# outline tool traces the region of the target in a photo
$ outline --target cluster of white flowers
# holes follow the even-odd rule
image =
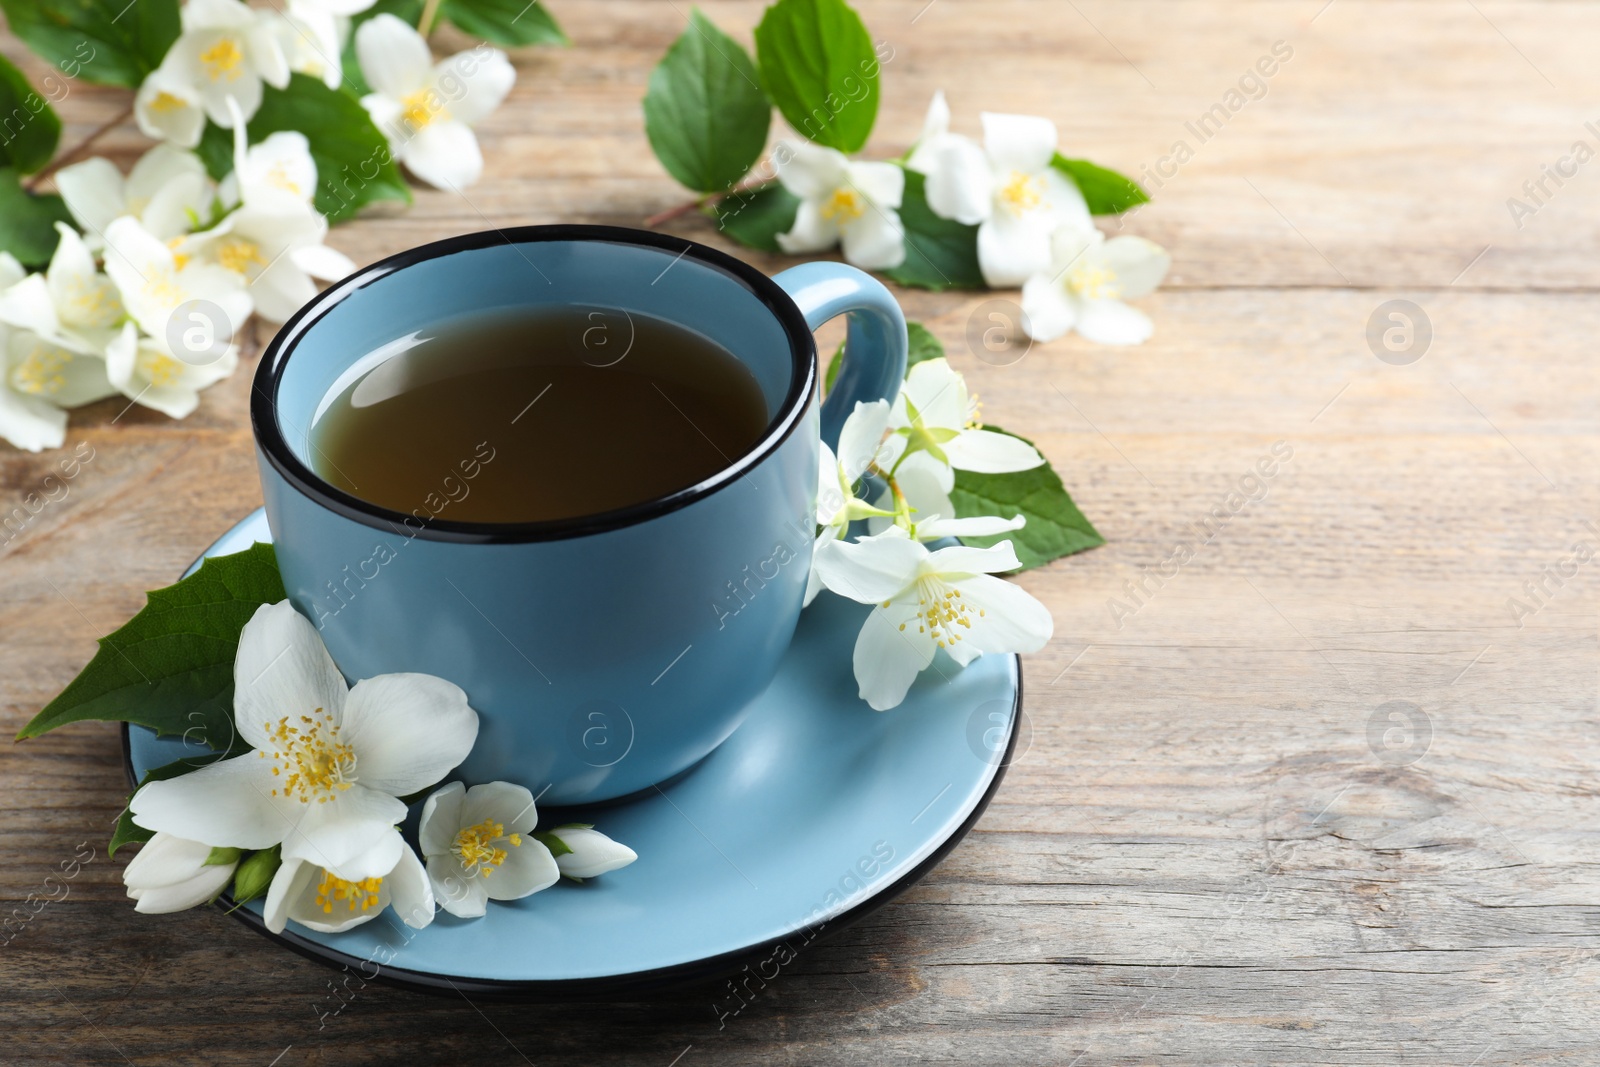
[[[314,206],[319,176],[309,140],[298,131],[278,131],[251,146],[245,126],[261,105],[265,85],[283,89],[292,73],[307,73],[335,89],[343,80],[339,56],[350,34],[350,17],[371,8],[375,0],[291,0],[284,10],[254,9],[237,0],[188,0],[181,12],[182,33],[135,95],[134,110],[141,131],[159,140],[124,176],[107,158],[92,157],[59,170],[55,183],[78,229],[59,224],[60,241],[46,272],[28,276],[14,257],[0,254],[0,438],[33,452],[64,443],[68,409],[116,395],[179,419],[196,409],[200,390],[232,374],[239,360],[234,337],[252,313],[282,323],[317,292],[316,280],[333,281],[356,269],[348,257],[324,245],[329,221]],[[374,91],[360,101],[387,140],[390,156],[430,185],[458,190],[478,180],[483,162],[471,125],[498,107],[516,79],[505,53],[481,46],[434,64],[424,37],[398,17],[382,13],[365,21],[354,34],[362,74]],[[233,170],[218,184],[195,152],[207,120],[233,132]]]
[[[988,548],[953,546],[930,551],[924,543],[946,538],[990,536],[1021,529],[1026,517],[973,516],[957,518],[950,497],[956,470],[995,474],[1031,469],[1046,462],[1032,446],[1017,438],[983,428],[977,419],[977,403],[960,375],[942,357],[914,365],[895,402],[858,403],[841,431],[837,456],[824,444],[818,485],[817,536],[807,603],[823,588],[873,607],[854,648],[854,669],[861,698],[878,711],[899,705],[918,674],[932,663],[940,649],[962,667],[985,652],[1033,652],[1045,646],[1054,630],[1049,610],[1019,587],[993,576],[1022,566],[1009,539]],[[847,541],[851,522],[867,520],[870,535]],[[884,486],[874,502],[862,498],[876,479]]]
[[[1149,338],[1153,328],[1147,316],[1122,302],[1149,294],[1163,279],[1171,259],[1161,247],[1143,238],[1124,236],[1107,240],[1094,225],[1086,202],[1077,185],[1053,165],[1059,139],[1054,123],[1043,117],[982,113],[983,142],[950,131],[950,112],[942,91],[933,97],[920,138],[902,165],[925,176],[926,203],[936,216],[977,227],[977,258],[985,283],[992,288],[1022,288],[1026,324],[1032,337],[1048,342],[1074,329],[1089,340],[1111,344],[1137,344]],[[907,238],[900,214],[906,175],[901,163],[852,161],[836,150],[805,142],[780,142],[772,152],[778,180],[800,203],[792,229],[776,238],[782,250],[794,254],[822,252],[839,244],[847,261],[868,270],[890,270],[905,262]]]
[[[289,919],[316,931],[338,932],[371,920],[391,905],[404,922],[419,929],[432,922],[436,905],[461,917],[483,916],[486,901],[517,899],[546,888],[563,876],[579,880],[626,866],[636,854],[588,826],[569,825],[538,833],[534,799],[526,788],[499,781],[467,789],[457,782],[441,787],[426,800],[420,829],[421,859],[398,832],[408,808],[400,798],[434,786],[468,755],[478,735],[478,717],[460,688],[438,677],[412,673],[377,676],[348,687],[310,622],[286,601],[260,607],[241,633],[235,665],[235,729],[252,750],[168,780],[145,783],[129,803],[134,822],[154,834],[123,874],[128,893],[142,913],[184,910],[213,900],[234,876],[243,850],[280,850],[263,906],[267,927],[281,933]]]

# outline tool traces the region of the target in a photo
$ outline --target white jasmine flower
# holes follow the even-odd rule
[[[1050,164],[1057,151],[1057,130],[1053,122],[1041,117],[988,113],[981,114],[985,140],[981,152],[971,139],[948,133],[949,112],[941,94],[933,98],[922,139],[907,164],[927,175],[925,191],[930,208],[942,217],[978,226],[978,258],[986,283],[995,289],[1017,286],[1049,264],[1051,234],[1063,222],[1091,226],[1087,205],[1077,185]]]
[[[1043,647],[1054,631],[1049,610],[1019,587],[992,575],[1021,567],[1010,541],[985,549],[958,546],[932,552],[897,526],[858,542],[835,541],[822,547],[814,563],[828,589],[873,607],[855,645],[853,661],[861,698],[877,711],[898,706],[918,673],[927,667],[941,647],[962,667],[985,652],[1033,652]]]
[[[208,301],[227,319],[229,339],[250,315],[252,304],[239,275],[213,263],[203,262],[182,251],[176,250],[146,230],[138,220],[126,215],[111,222],[104,231],[108,247],[105,256],[106,272],[119,291],[126,311],[146,334],[165,339],[173,312],[192,300]]]
[[[1159,285],[1170,267],[1171,257],[1164,248],[1144,238],[1125,235],[1106,240],[1098,228],[1063,226],[1053,234],[1051,263],[1023,284],[1022,306],[1029,335],[1040,341],[1051,341],[1075,328],[1087,340],[1107,344],[1140,344],[1153,334],[1152,321],[1142,312],[1122,302],[1147,295]]]
[[[247,147],[243,122],[234,126],[234,170],[223,188],[224,199],[240,203],[216,227],[182,241],[180,251],[216,263],[245,281],[256,312],[269,321],[284,322],[318,292],[312,277],[335,281],[356,270],[347,256],[323,245],[328,229],[328,221],[311,206],[318,176],[305,136],[293,131],[274,133],[257,145]]]
[[[506,782],[493,782],[468,788],[456,781],[441,788],[428,797],[421,816],[419,837],[433,894],[445,911],[464,919],[484,916],[488,900],[517,900],[551,886],[562,874],[549,849],[532,835],[537,822],[534,798],[526,788]]]
[[[949,537],[985,536],[1014,531],[1025,526],[1026,516],[1019,514],[1009,519],[996,516],[977,516],[958,518],[948,490],[941,482],[938,464],[918,464],[914,458],[902,466],[895,479],[895,485],[905,499],[910,514],[900,523],[918,541],[934,541]],[[871,534],[881,533],[897,520],[890,518],[871,518],[868,523]],[[885,492],[878,501],[879,508],[892,508],[894,504],[893,492]]]
[[[160,914],[186,910],[213,900],[229,882],[238,864],[237,852],[228,862],[210,863],[213,849],[209,846],[165,833],[158,833],[140,847],[139,851],[122,873],[128,897],[136,901],[135,911],[147,914]]]
[[[515,83],[515,72],[504,52],[482,46],[434,64],[427,43],[414,28],[396,16],[384,12],[367,20],[356,30],[356,50],[362,73],[373,92],[361,100],[375,123],[388,136],[392,154],[418,178],[436,187],[457,190],[476,183],[482,172],[482,155],[472,127],[497,108]]]
[[[781,185],[801,201],[791,231],[777,235],[777,243],[786,253],[799,254],[824,251],[840,243],[846,261],[863,269],[889,269],[905,261],[904,230],[898,213],[904,190],[904,172],[893,163],[852,161],[837,150],[806,142],[780,142],[772,152]]]
[[[885,401],[879,400],[871,403],[859,402],[841,429],[838,456],[824,441],[821,445],[816,513],[819,529],[813,552],[822,545],[845,535],[851,522],[871,516],[892,515],[855,495],[857,483],[871,468],[882,446],[891,406]],[[813,568],[808,581],[804,604],[809,605],[823,586]]]
[[[319,79],[330,89],[337,89],[342,81],[342,67],[340,61],[343,43],[339,23],[344,12],[330,10],[329,5],[311,0],[291,0],[287,9],[281,13],[270,12],[262,14],[283,53],[290,71]],[[362,10],[376,0],[365,0]]]
[[[149,150],[137,161],[125,179],[110,161],[97,156],[63,168],[56,176],[57,186],[71,215],[86,232],[85,241],[96,250],[103,247],[103,233],[113,220],[125,215],[136,217],[145,229],[164,242],[187,233],[209,216],[216,189],[197,154],[170,144],[160,144]]]
[[[59,445],[58,435],[64,435],[65,417],[51,408],[74,407],[114,395],[102,356],[105,343],[112,333],[108,326],[123,314],[114,289],[95,269],[93,258],[72,228],[57,224],[62,236],[46,274],[21,277],[22,269],[12,256],[0,252],[0,323],[8,327],[0,339],[5,368],[5,392],[11,397],[17,438],[5,431],[0,417],[0,433],[21,447],[37,448],[21,441]]]
[[[335,878],[356,881],[387,876],[401,861],[405,846],[392,826],[406,816],[406,805],[397,799],[433,785],[466,757],[477,735],[478,718],[460,688],[442,679],[422,674],[392,674],[366,679],[348,688],[312,624],[287,601],[260,606],[241,634],[235,666],[235,724],[239,734],[255,750],[170,780],[150,782],[136,792],[129,806],[138,825],[214,845],[260,850],[281,843],[283,861],[300,860],[322,867]]]
[[[585,824],[574,824],[553,828],[549,833],[560,840],[571,851],[557,856],[555,861],[563,876],[580,881],[616,870],[633,863],[638,857],[634,850]]]
[[[414,851],[402,841],[397,830],[392,828],[386,832],[392,841],[381,848],[382,860],[360,861],[354,866],[383,872],[352,879],[342,878],[314,862],[303,858],[285,859],[274,876],[267,893],[263,913],[266,926],[272,933],[282,933],[290,919],[311,930],[335,934],[372,920],[390,906],[409,927],[424,928],[434,920],[435,903],[428,879]],[[389,858],[395,847],[399,850],[396,858]]]
[[[371,8],[377,0],[290,0],[290,11],[303,14],[315,12],[340,17],[348,17],[365,11]]]
[[[954,485],[953,468],[983,473],[1002,473],[1030,469],[1045,462],[1038,452],[1021,439],[981,428],[977,396],[969,395],[964,379],[942,358],[920,362],[911,369],[891,412],[888,462],[897,479],[920,467],[931,473],[945,495]],[[930,501],[941,515],[952,516],[954,511]]]
[[[205,360],[180,358],[170,351],[163,340],[142,336],[131,321],[107,347],[102,372],[115,391],[140,404],[176,419],[184,418],[198,407],[200,390],[228,377],[237,369],[238,347],[232,344],[219,345],[215,338],[207,338],[195,347],[196,352],[206,352]]]
[[[142,131],[190,148],[198,142],[200,130],[193,127],[196,107],[218,126],[229,127],[235,122],[226,102],[233,98],[247,121],[259,108],[265,83],[282,90],[289,83],[290,67],[270,22],[259,12],[236,0],[188,0],[181,10],[182,32],[136,96],[136,111]]]

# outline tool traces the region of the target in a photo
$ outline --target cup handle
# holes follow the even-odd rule
[[[835,448],[844,423],[859,401],[885,400],[893,404],[906,372],[908,342],[904,314],[894,298],[882,284],[865,272],[841,263],[821,261],[802,264],[776,275],[773,280],[792,297],[812,330],[843,312],[849,314],[844,364],[820,411],[821,438]],[[827,365],[819,360],[819,376]]]

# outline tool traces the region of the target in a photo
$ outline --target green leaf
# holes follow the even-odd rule
[[[7,165],[24,174],[34,173],[49,163],[60,140],[61,122],[45,97],[36,92],[25,77],[11,62],[0,55],[0,166]]]
[[[138,825],[132,819],[131,811],[125,806],[118,819],[108,846],[108,856],[112,856],[119,847],[126,844],[147,842],[155,833]],[[138,789],[152,781],[169,780],[198,769],[213,761],[212,757],[186,757],[147,771],[140,779]]]
[[[255,145],[276,131],[295,130],[305,134],[317,167],[318,185],[313,206],[333,224],[349,217],[366,204],[382,200],[411,201],[410,191],[392,158],[386,136],[378,130],[357,98],[347,91],[329,89],[321,80],[296,73],[285,90],[265,87],[261,107],[247,125],[248,142]],[[219,180],[232,170],[232,132],[208,122],[197,150],[212,177]]]
[[[932,290],[985,288],[985,284],[977,256],[977,228],[937,216],[927,204],[924,191],[925,176],[915,171],[905,170],[905,186],[900,214],[906,235],[906,257],[901,265],[883,272],[886,276],[904,285]]]
[[[781,252],[775,237],[792,229],[800,201],[776,182],[755,190],[725,196],[713,206],[712,211],[720,230],[735,240],[749,247],[771,252]]]
[[[849,154],[861,150],[874,126],[879,100],[879,64],[872,41],[859,15],[842,0],[779,0],[767,9],[754,34],[761,79],[768,95],[795,131],[815,142]]]
[[[543,3],[526,0],[442,0],[439,15],[467,33],[494,44],[506,47],[519,47],[538,44],[567,45],[569,40]]]
[[[982,474],[959,470],[955,472],[955,486],[950,496],[958,517],[1027,515],[1027,523],[1022,529],[995,535],[960,538],[965,545],[984,548],[1010,539],[1024,570],[1103,544],[1104,540],[1078,509],[1048,462],[1030,470],[1003,474]],[[990,423],[983,428],[1003,434],[1007,432]]]
[[[235,870],[231,895],[236,907],[265,895],[268,891],[273,877],[281,865],[281,846],[275,845],[271,848],[251,853],[243,859]]]
[[[845,347],[845,343],[841,342],[836,349],[828,364],[824,377],[824,394],[830,393],[842,367]]]
[[[373,6],[351,17],[350,29],[341,58],[343,73],[343,87],[359,98],[372,91],[363,77],[357,56],[355,43],[356,31],[362,23],[379,14],[392,14],[414,27],[418,25],[424,6],[424,0],[378,0]]]
[[[155,69],[180,32],[179,0],[34,0],[0,0],[11,31],[38,55],[56,66],[66,77],[135,89]]]
[[[745,50],[695,9],[691,12],[689,25],[652,72],[643,105],[646,134],[657,157],[677,182],[700,193],[729,189],[745,175],[764,150],[773,108],[759,86],[759,75]]]
[[[1085,198],[1090,213],[1094,215],[1117,214],[1137,205],[1149,202],[1150,198],[1136,182],[1117,172],[1084,160],[1066,159],[1057,152],[1052,159],[1052,166],[1075,182]]]
[[[946,353],[942,342],[920,322],[907,321],[908,347],[907,374],[918,363],[945,357]]]
[[[59,235],[53,226],[57,221],[72,224],[71,217],[61,197],[53,194],[36,195],[25,192],[15,169],[0,167],[0,251],[11,252],[25,267],[43,267],[50,259],[59,241]]]
[[[545,831],[535,831],[532,836],[547,847],[554,858],[574,852],[566,843],[553,833]]]
[[[179,736],[224,752],[241,748],[232,724],[233,666],[241,630],[259,606],[286,599],[271,545],[259,543],[240,553],[207,559],[196,573],[169,587],[149,592],[146,605],[132,620],[99,642],[99,650],[84,670],[17,735],[18,740],[34,737],[69,723],[92,720],[129,722],[149,727],[162,736]]]

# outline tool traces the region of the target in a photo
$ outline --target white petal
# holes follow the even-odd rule
[[[481,175],[483,162],[480,147],[472,130],[465,123],[449,120],[435,120],[416,133],[405,147],[402,158],[405,165],[417,178],[438,188],[457,192],[476,183]]]
[[[1050,166],[1039,175],[1044,185],[1040,206],[1025,217],[1034,217],[1046,230],[1057,225],[1068,225],[1092,228],[1093,224],[1086,201],[1076,183]]]
[[[775,235],[777,243],[784,252],[791,254],[805,254],[824,251],[834,246],[839,241],[839,228],[835,219],[823,216],[821,202],[803,199],[798,208],[793,226],[788,233]]]
[[[209,216],[214,191],[208,177],[203,174],[176,175],[148,201],[140,216],[140,221],[152,235],[164,241],[188,233],[199,219]]]
[[[875,207],[870,204],[864,214],[841,227],[841,241],[845,260],[863,270],[880,270],[891,269],[903,263],[906,255],[904,229],[897,212],[887,207]]]
[[[317,185],[317,171],[306,137],[297,131],[278,131],[248,149],[241,179],[241,194],[246,203],[261,209],[291,211],[312,201]]]
[[[571,877],[587,879],[627,866],[638,858],[634,850],[591,828],[560,828],[550,831],[573,851],[554,858],[561,874]]]
[[[948,133],[951,119],[951,112],[943,89],[934,92],[927,110],[918,144],[925,143]]]
[[[1128,345],[1144,343],[1153,333],[1153,323],[1144,313],[1118,300],[1102,299],[1082,301],[1077,330],[1087,340],[1104,344]]]
[[[305,859],[348,881],[382,876],[392,869],[405,845],[393,825],[404,819],[408,810],[400,800],[359,783],[346,790],[335,792],[326,803],[299,802],[299,819],[282,843],[282,857]],[[251,754],[238,759],[247,761],[256,758]]]
[[[489,899],[504,901],[522,898],[547,888],[556,883],[565,871],[542,842],[530,836],[521,836],[520,844],[507,844],[505,860],[486,877],[479,876]]]
[[[823,546],[837,539],[840,535],[840,529],[836,526],[824,526],[814,541],[812,557],[813,563],[808,573],[807,586],[802,606],[809,606],[824,587],[820,574],[813,562]]]
[[[176,65],[165,62],[145,78],[135,96],[135,118],[141,132],[150,137],[169,142],[184,148],[192,148],[199,143],[206,117],[201,105],[201,96],[197,89],[177,71]]]
[[[1026,522],[1026,516],[1019,514],[1009,519],[993,516],[982,516],[962,518],[952,518],[938,517],[917,523],[917,533],[920,539],[933,540],[948,537],[988,536],[1022,528]]]
[[[497,49],[479,50],[460,53],[440,62],[433,72],[433,82],[451,117],[469,126],[475,125],[499,107],[515,83],[516,72],[505,53]]]
[[[93,402],[115,394],[117,390],[108,379],[106,362],[97,355],[75,352],[30,331],[19,330],[12,334],[7,349],[12,365],[7,385],[21,393],[30,393],[59,406],[69,408]]]
[[[1077,305],[1067,292],[1063,283],[1047,272],[1030,277],[1023,286],[1021,303],[1026,330],[1032,339],[1042,342],[1055,340],[1070,331],[1077,318]]]
[[[26,276],[27,272],[10,252],[0,250],[0,292],[20,281]]]
[[[32,452],[38,452],[46,448],[59,448],[64,442],[67,417],[65,412],[39,397],[20,395],[6,388],[0,388],[0,436],[17,448]]]
[[[963,644],[969,643],[980,652],[1025,653],[1037,651],[1047,644],[1053,632],[1053,621],[1047,608],[1016,584],[988,575],[978,575],[961,581],[959,588],[969,608],[983,609],[982,617],[968,611],[972,627],[963,631]]]
[[[916,608],[911,605],[893,604],[890,609],[876,608],[868,615],[853,650],[853,666],[860,696],[875,710],[882,711],[899,705],[917,675],[930,664],[936,651],[932,635],[918,631]]]
[[[1119,299],[1135,299],[1146,295],[1155,290],[1164,278],[1171,264],[1170,254],[1158,244],[1143,238],[1134,236],[1119,236],[1108,241],[1101,247],[1101,256],[1105,265],[1115,273]]]
[[[185,31],[204,29],[247,29],[254,23],[255,15],[246,5],[236,0],[189,0],[182,12],[182,26]]]
[[[981,473],[1004,473],[1031,469],[1043,463],[1044,459],[1033,447],[1018,438],[988,430],[964,430],[955,438],[942,446],[952,467]]]
[[[128,895],[136,900],[135,911],[144,914],[164,914],[186,910],[207,903],[219,894],[232,877],[236,864],[205,866],[186,881],[159,887],[130,889]]]
[[[198,873],[211,853],[212,846],[178,837],[168,833],[158,833],[142,845],[122,873],[124,884],[127,888],[146,889],[172,885],[186,881]]]
[[[361,104],[367,111],[373,123],[388,139],[392,153],[397,159],[401,156],[404,145],[410,138],[410,130],[403,118],[405,107],[397,100],[375,92],[361,97]]]
[[[896,482],[913,511],[913,519],[917,521],[920,532],[923,518],[939,515],[952,517],[956,512],[948,495],[949,487],[944,484],[939,472],[942,465],[933,460],[931,464],[914,462],[918,458],[933,459],[927,453],[922,453],[907,462],[896,472]]]
[[[532,833],[538,821],[534,798],[531,791],[522,786],[507,782],[491,782],[473,786],[467,791],[461,811],[458,829],[475,826],[485,821],[493,821],[502,825],[506,833]]]
[[[924,569],[924,573],[935,573],[952,580],[971,575],[1005,572],[1020,569],[1020,564],[1011,541],[1008,540],[989,547],[951,546],[932,553]]]
[[[317,287],[308,274],[297,266],[290,254],[274,260],[268,269],[251,281],[249,288],[255,310],[263,319],[275,323],[283,323],[316,295]]]
[[[969,138],[952,136],[944,138],[934,150],[928,153],[924,194],[930,209],[938,216],[970,225],[979,224],[993,212],[993,173],[983,150]]]
[[[128,806],[137,824],[157,832],[163,831],[212,846],[263,850],[281,842],[293,824],[287,813],[292,802],[272,797],[271,761],[252,753],[218,761],[173,779],[148,782],[135,793]]]
[[[1045,170],[1055,153],[1058,140],[1055,124],[1047,118],[985,112],[980,116],[984,132],[984,146],[997,173],[1016,172],[1032,175]]]
[[[57,188],[73,217],[79,224],[92,233],[102,232],[113,219],[124,213],[122,176],[111,162],[101,157],[94,157],[61,169],[56,175]]]
[[[915,578],[917,568],[927,556],[927,550],[921,545],[907,538],[903,531],[893,528],[880,535],[854,542],[834,541],[818,548],[813,565],[823,582],[830,590],[863,603],[876,603],[895,597],[908,587]]]
[[[0,292],[0,322],[31,331],[52,338],[60,333],[60,326],[46,279],[42,275],[34,274]]]
[[[881,399],[870,403],[858,402],[846,420],[839,436],[839,463],[844,469],[845,475],[853,484],[869,467],[878,453],[888,422],[891,407],[887,401]]]
[[[268,84],[278,89],[283,89],[287,87],[291,73],[287,57],[270,25],[259,19],[246,34],[246,49],[251,63],[259,77]]]
[[[254,748],[272,751],[276,746],[270,734],[286,716],[291,725],[320,708],[338,724],[346,703],[347,686],[312,623],[299,613],[289,600],[259,606],[241,632],[234,668],[235,685],[234,698],[235,720],[241,737]],[[341,739],[349,743],[348,730],[341,730]]]
[[[451,782],[434,791],[426,800],[420,817],[419,830],[419,842],[424,856],[430,857],[448,854],[460,829],[466,825],[462,820],[462,809],[466,788],[461,782]]]
[[[453,855],[429,855],[426,867],[433,895],[439,906],[449,913],[459,918],[481,918],[485,913],[489,897],[483,876],[469,875]]]
[[[392,14],[381,13],[362,23],[356,32],[356,53],[365,80],[374,91],[397,101],[428,86],[432,68],[432,57],[426,43],[413,27]]]
[[[993,288],[1012,288],[1022,285],[1030,276],[1046,271],[1050,265],[1051,251],[1049,231],[1027,216],[1017,217],[1005,212],[998,212],[979,226],[977,246],[980,269],[988,285]]]
[[[902,202],[905,179],[904,169],[894,163],[882,162],[852,162],[847,165],[846,182],[867,198],[881,207],[890,208],[899,208]]]
[[[846,183],[849,167],[848,159],[839,151],[805,141],[781,141],[774,147],[772,155],[780,182],[786,190],[802,200],[819,201],[831,196],[835,190]]]
[[[106,272],[122,293],[126,301],[147,286],[146,274],[158,271],[172,271],[174,267],[173,253],[163,242],[150,233],[134,217],[124,216],[113,221],[105,230],[107,245],[105,260]]]
[[[206,172],[203,163],[195,153],[171,144],[164,143],[155,146],[141,156],[129,172],[124,188],[128,213],[140,214],[152,198],[169,183],[183,176],[204,177]]]
[[[271,881],[264,904],[263,915],[266,927],[271,933],[282,933],[289,917],[290,904],[301,896],[313,879],[319,875],[318,866],[294,858],[282,862]]]
[[[334,872],[325,872],[313,863],[306,863],[304,867],[312,869],[310,876],[297,876],[291,886],[295,891],[287,899],[287,918],[311,930],[324,933],[342,932],[376,918],[391,901],[391,888],[386,877],[380,882],[374,903],[368,904],[368,896],[359,892],[339,900],[336,891],[325,898],[323,902],[318,901],[324,877]]]
[[[432,922],[435,914],[435,900],[428,875],[414,851],[408,846],[403,846],[399,861],[385,878],[390,895],[390,905],[406,925],[416,929],[424,928]]]
[[[322,244],[296,247],[290,254],[293,264],[313,277],[328,281],[337,281],[356,271],[356,264],[345,254]]]
[[[399,797],[435,785],[468,756],[478,733],[478,714],[468,705],[465,693],[451,682],[425,674],[397,673],[361,680],[349,691],[341,726],[341,739],[356,752],[361,783]]]
[[[908,374],[903,390],[905,398],[916,410],[919,422],[924,427],[958,429],[964,425],[968,416],[969,394],[962,376],[951,367],[946,359],[942,357],[917,363]]]

